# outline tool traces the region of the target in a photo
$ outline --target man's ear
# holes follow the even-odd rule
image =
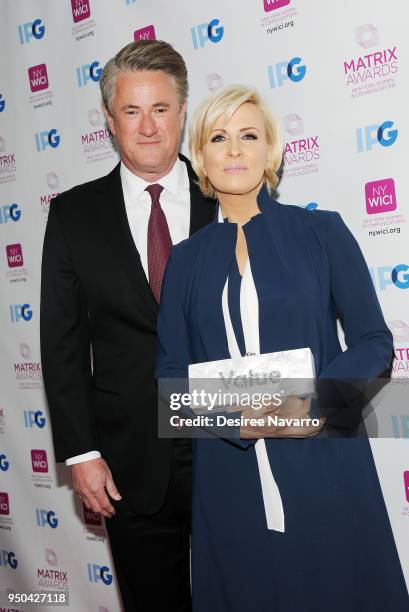
[[[112,116],[109,112],[107,108],[103,105],[102,108],[110,131],[112,135],[115,135],[115,127],[114,120]]]

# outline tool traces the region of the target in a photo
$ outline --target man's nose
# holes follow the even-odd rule
[[[157,130],[156,125],[153,119],[150,114],[146,114],[142,116],[142,120],[139,126],[139,132],[146,136],[151,136],[155,134]]]

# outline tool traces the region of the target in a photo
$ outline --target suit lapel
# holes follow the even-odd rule
[[[113,256],[117,258],[131,285],[137,289],[137,298],[142,306],[150,313],[154,320],[157,314],[158,306],[147,279],[141,262],[140,255],[135,245],[128,221],[126,212],[120,175],[120,163],[98,184],[99,198],[98,211],[96,215],[103,234],[113,251]],[[214,220],[215,210],[214,200],[204,198],[196,182],[197,178],[188,159],[180,155],[181,160],[186,164],[189,178],[190,194],[190,235]]]
[[[109,175],[105,176],[105,181],[99,186],[100,196],[103,212],[99,211],[98,218],[101,228],[106,240],[113,250],[113,254],[119,261],[121,267],[132,286],[137,289],[137,299],[143,307],[156,317],[158,306],[151,290],[142,265],[139,253],[135,245],[129,225],[126,212],[120,175],[120,164],[118,164]]]

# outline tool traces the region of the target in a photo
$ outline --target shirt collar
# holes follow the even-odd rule
[[[179,197],[182,191],[189,189],[189,182],[185,163],[178,157],[171,171],[157,182],[166,190],[174,196]],[[132,200],[138,198],[148,185],[153,183],[146,181],[132,172],[121,161],[120,169],[120,173],[123,189],[124,191]]]

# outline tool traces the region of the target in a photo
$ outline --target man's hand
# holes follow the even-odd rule
[[[105,460],[101,458],[98,458],[74,464],[70,466],[74,491],[78,496],[87,508],[106,517],[110,517],[115,514],[115,510],[111,503],[107,494],[112,498],[119,501],[121,497],[113,480],[111,472]]]
[[[244,418],[251,419],[263,419],[264,424],[256,426],[248,425],[243,425],[240,429],[240,438],[245,439],[274,438],[281,438],[290,437],[301,438],[312,437],[316,435],[320,432],[326,421],[322,416],[319,420],[319,426],[311,425],[313,424],[300,426],[292,425],[277,426],[268,424],[268,416],[276,416],[280,418],[295,419],[304,419],[309,417],[310,399],[303,399],[293,396],[288,396],[281,405],[277,406],[271,405],[258,410],[248,407],[242,412]]]

